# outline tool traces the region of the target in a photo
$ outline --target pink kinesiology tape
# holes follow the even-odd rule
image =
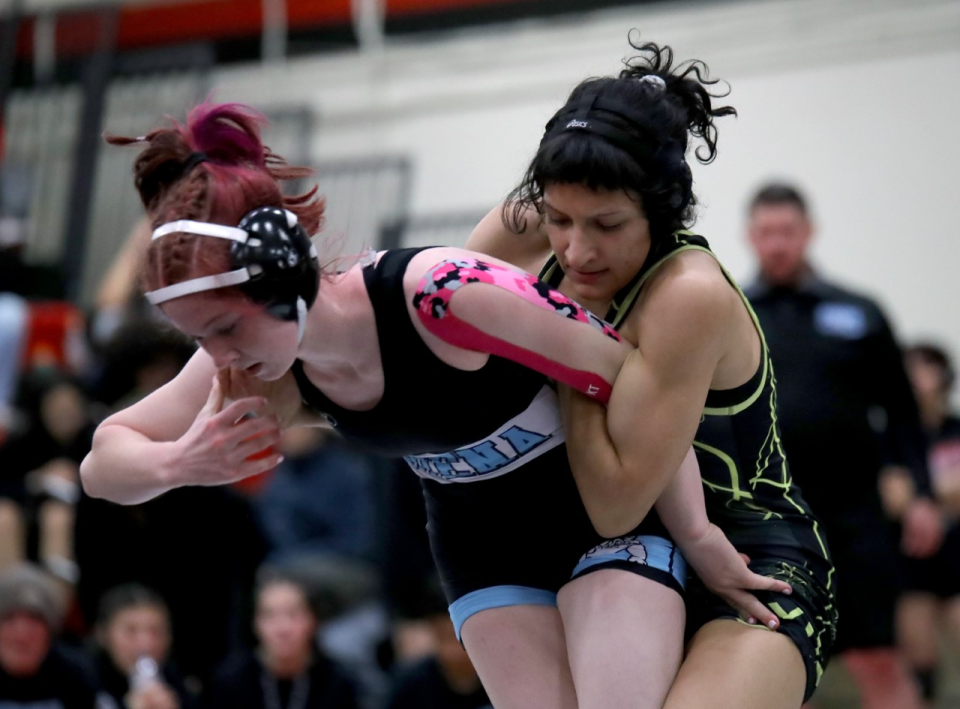
[[[609,401],[613,385],[594,372],[573,368],[553,359],[487,333],[457,317],[451,306],[452,295],[460,288],[470,283],[480,282],[500,287],[538,307],[561,316],[591,325],[612,339],[620,341],[620,336],[612,327],[576,303],[530,274],[473,259],[448,259],[434,266],[422,279],[414,299],[414,305],[424,326],[432,333],[445,341],[463,348],[484,352],[509,359],[568,385],[604,403]]]

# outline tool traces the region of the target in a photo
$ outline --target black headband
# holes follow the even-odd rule
[[[602,134],[606,132],[618,134],[616,139],[634,145],[647,153],[651,152],[651,146],[660,143],[659,131],[649,123],[645,116],[631,107],[618,101],[612,101],[595,96],[582,98],[561,108],[547,123],[541,144],[554,135],[569,130],[583,130]],[[634,130],[636,136],[619,126],[618,123],[627,125]],[[604,128],[614,129],[604,132]]]
[[[198,165],[209,160],[208,156],[204,152],[196,151],[191,153],[184,161],[181,173],[181,176],[186,176]]]
[[[181,179],[185,177],[198,165],[210,159],[204,152],[196,151],[191,153],[181,162],[177,162],[176,158],[172,158],[163,162],[150,172],[148,176],[138,179],[136,184],[145,206],[149,208],[161,191],[167,189]]]
[[[677,206],[681,209],[685,208],[692,196],[692,175],[685,161],[685,143],[665,136],[658,128],[650,123],[646,116],[625,103],[596,96],[588,96],[563,106],[546,124],[541,146],[559,134],[571,131],[580,131],[596,135],[622,150],[642,164],[651,164],[659,171],[665,174],[669,181],[678,183],[683,191]]]

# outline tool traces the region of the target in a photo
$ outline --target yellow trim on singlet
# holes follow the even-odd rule
[[[785,611],[781,605],[777,602],[772,602],[767,604],[769,608],[771,608],[778,617],[783,620],[792,620],[799,617],[804,614],[802,608],[798,607],[789,612]]]
[[[766,447],[766,441],[760,453],[767,449],[767,462],[758,458],[756,475],[750,480],[750,484],[754,487],[761,482],[773,485],[782,489],[783,498],[802,514],[807,515],[808,511],[790,497],[789,490],[792,484],[792,477],[789,472],[787,457],[783,449],[782,442],[778,432],[778,416],[776,402],[775,379],[772,383],[772,390],[769,402],[769,409],[771,424],[768,434],[768,440],[772,435],[772,445]],[[780,466],[781,474],[781,482],[775,482],[763,477],[763,473],[768,469],[769,458],[776,450],[782,462]],[[829,559],[829,555],[824,538],[821,534],[818,520],[811,515],[813,522],[813,533],[819,544],[824,559]],[[828,573],[827,586],[828,590],[832,588],[832,578],[835,568],[831,562],[831,567]]]
[[[738,501],[743,498],[752,499],[752,494],[741,489],[739,482],[739,477],[736,464],[730,456],[718,449],[698,441],[694,440],[692,445],[696,448],[716,456],[724,463],[730,472],[731,482],[731,488],[724,488],[721,486],[710,482],[704,479],[703,483],[713,489],[725,492],[730,493],[733,499]]]
[[[548,263],[550,259],[554,259],[554,261],[546,271],[541,273],[537,279],[549,284],[549,282],[555,271],[559,266],[559,261],[555,259],[555,253],[551,251],[550,255],[548,257]]]
[[[729,471],[731,482],[731,486],[727,488],[705,479],[701,478],[703,484],[712,490],[729,494],[732,501],[736,501],[762,515],[764,519],[770,519],[774,517],[783,518],[780,514],[752,502],[754,498],[753,493],[742,488],[740,482],[740,476],[735,461],[723,451],[698,441],[694,440],[692,445],[703,452],[713,454],[722,461]]]
[[[819,616],[816,617],[820,624],[820,629],[816,636],[816,642],[815,657],[817,658],[816,665],[817,674],[816,681],[816,685],[818,685],[825,669],[819,660],[823,654],[823,647],[822,637],[825,632],[827,632],[832,623]],[[825,607],[825,611],[829,613],[833,608],[832,603]],[[832,576],[834,568],[831,568],[830,575]]]
[[[704,407],[705,415],[732,416],[750,407],[760,396],[770,375],[770,356],[764,334],[758,318],[751,305],[739,285],[710,250],[701,248],[700,250],[705,251],[713,257],[727,281],[735,289],[748,312],[761,342],[761,355],[763,367],[763,372],[757,388],[748,398],[739,404],[727,407]]]
[[[612,323],[615,330],[619,328],[644,284],[659,267],[673,256],[684,251],[693,250],[700,250],[709,252],[709,250],[699,246],[686,244],[667,254],[653,264],[650,268],[633,286],[620,303],[610,303],[617,313]],[[673,233],[672,238],[679,243],[679,236],[696,236],[691,232],[683,230]]]
[[[693,244],[685,244],[670,252],[653,264],[647,272],[638,280],[619,304],[615,303],[610,304],[618,313],[611,324],[618,329],[629,312],[643,285],[664,263],[678,254],[689,251],[699,251],[709,254],[717,264],[728,283],[735,289],[747,309],[761,342],[761,355],[763,371],[760,381],[755,391],[743,401],[735,405],[723,407],[703,407],[704,415],[732,416],[750,407],[760,396],[766,384],[770,368],[768,351],[764,335],[758,319],[745,295],[735,280],[720,262],[712,251],[708,248]],[[673,238],[679,243],[681,236],[695,236],[692,232],[684,230],[673,233]],[[548,272],[552,272],[554,267],[551,267]]]

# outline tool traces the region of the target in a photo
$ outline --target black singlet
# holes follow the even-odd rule
[[[429,349],[414,326],[407,308],[403,285],[404,274],[411,259],[425,249],[411,248],[386,251],[376,263],[364,267],[363,278],[374,310],[385,383],[382,399],[369,411],[353,411],[336,405],[308,380],[298,359],[292,369],[303,399],[308,406],[325,415],[334,427],[347,438],[378,454],[392,456],[404,456],[449,451],[479,440],[525,409],[547,382],[543,375],[506,359],[491,355],[484,367],[474,371],[461,370],[444,363]]]

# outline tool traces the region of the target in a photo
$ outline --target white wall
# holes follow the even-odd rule
[[[242,100],[263,107],[307,101],[323,116],[314,145],[316,160],[383,152],[411,154],[417,164],[412,207],[420,214],[491,207],[515,184],[539,139],[542,127],[576,82],[589,75],[616,72],[627,49],[626,30],[640,27],[643,38],[673,45],[680,58],[700,57],[733,86],[730,100],[741,116],[720,122],[720,156],[710,167],[694,166],[695,186],[704,206],[698,225],[734,274],[747,279],[753,268],[742,238],[744,204],[760,180],[774,176],[796,180],[808,193],[821,232],[814,255],[825,271],[880,297],[902,337],[940,336],[960,358],[960,234],[957,224],[960,96],[960,0],[772,0],[626,8],[549,21],[527,22],[392,43],[376,56],[350,53],[292,61],[282,66],[229,68],[216,74],[216,100]]]

